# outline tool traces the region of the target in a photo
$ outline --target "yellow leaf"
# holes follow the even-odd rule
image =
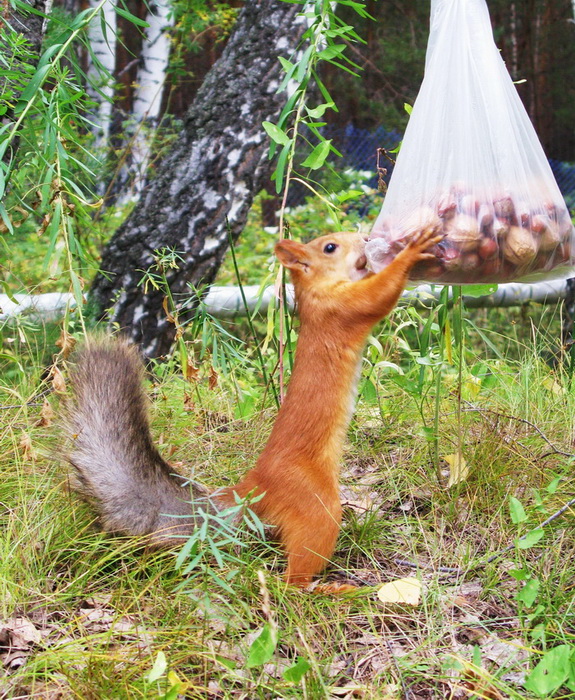
[[[469,472],[469,468],[466,461],[459,450],[456,454],[443,456],[443,458],[449,466],[449,477],[447,487],[449,488],[463,481],[467,478]]]
[[[463,385],[466,395],[472,398],[476,398],[479,393],[481,389],[481,379],[471,376],[463,383]]]
[[[420,602],[422,585],[420,581],[414,577],[408,577],[399,579],[384,584],[378,589],[377,594],[380,601],[386,603],[399,603],[417,606]]]
[[[556,395],[560,395],[564,394],[564,389],[562,385],[551,377],[546,377],[542,383],[544,388]]]

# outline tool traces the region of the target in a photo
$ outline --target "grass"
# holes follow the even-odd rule
[[[549,332],[535,331],[527,318],[518,318],[512,342],[498,331],[487,331],[502,355],[488,357],[479,340],[469,337],[461,383],[462,411],[458,417],[456,366],[443,365],[440,397],[439,456],[454,454],[461,434],[468,474],[446,489],[447,462],[441,461],[441,482],[430,459],[429,431],[423,429],[422,416],[430,426],[435,408],[433,368],[426,368],[422,393],[408,392],[389,367],[366,368],[358,410],[351,426],[342,474],[344,525],[333,560],[322,579],[360,583],[358,594],[333,598],[287,589],[280,578],[284,559],[276,546],[249,533],[230,551],[222,548],[223,566],[208,558],[185,578],[175,567],[175,553],[150,552],[132,540],[105,536],[98,531],[91,510],[67,491],[57,425],[43,407],[42,373],[48,355],[41,343],[11,343],[3,361],[0,486],[0,697],[129,698],[152,697],[229,698],[498,698],[575,697],[562,680],[551,692],[541,691],[564,668],[556,661],[537,686],[526,681],[535,665],[564,648],[575,650],[573,595],[574,541],[572,508],[544,528],[544,537],[525,550],[513,544],[573,497],[573,429],[575,408],[567,372],[540,359],[550,354],[559,312],[548,308]],[[252,369],[237,361],[209,388],[209,354],[194,388],[170,371],[157,372],[149,387],[155,436],[164,454],[211,487],[233,482],[246,470],[262,447],[274,416],[273,399],[258,386]],[[395,331],[408,313],[402,310],[380,331],[385,360],[397,362],[408,380],[420,372]],[[380,583],[415,576],[424,586],[419,605],[383,604],[375,593]],[[237,391],[243,384],[257,397],[248,419],[236,417]],[[255,654],[254,638],[262,631],[268,638],[268,653]],[[489,366],[489,382],[471,373],[478,364]],[[20,341],[38,338],[38,330],[23,329]],[[511,514],[510,497],[517,499],[522,510]],[[59,398],[49,392],[48,400],[57,413]],[[46,344],[53,343],[54,331],[45,331]],[[403,340],[415,343],[408,327]],[[227,589],[216,582],[228,576]]]

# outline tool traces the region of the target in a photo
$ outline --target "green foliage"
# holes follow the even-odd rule
[[[246,529],[263,538],[264,534],[263,525],[248,505],[261,500],[261,496],[243,501],[236,497],[236,504],[218,513],[212,513],[205,511],[198,505],[197,513],[198,525],[181,550],[177,557],[175,566],[186,579],[181,585],[181,590],[188,590],[198,576],[207,581],[207,586],[214,585],[233,595],[232,580],[240,571],[236,568],[229,569],[230,565],[239,564],[240,560],[233,550],[246,545],[246,541],[241,536]],[[217,570],[228,569],[224,577]],[[211,564],[215,559],[216,567]]]
[[[246,662],[246,668],[253,668],[261,666],[270,660],[274,655],[278,642],[277,627],[270,622],[266,622],[261,630],[250,646]]]
[[[61,289],[70,289],[75,297],[80,321],[84,325],[82,310],[84,281],[96,265],[89,252],[95,242],[83,240],[83,231],[91,229],[91,219],[97,198],[94,191],[100,164],[90,150],[90,102],[84,86],[86,78],[77,56],[78,47],[90,48],[87,38],[87,26],[101,13],[102,1],[94,7],[83,11],[71,19],[59,11],[52,16],[45,47],[36,64],[26,43],[14,28],[3,27],[3,42],[11,47],[4,60],[3,91],[9,111],[5,115],[5,124],[0,133],[0,193],[4,195],[0,204],[2,244],[9,249],[14,238],[18,242],[16,249],[29,259],[35,259],[37,279],[52,277]],[[141,27],[144,23],[119,4],[115,9],[119,15]],[[3,271],[4,278],[12,282],[13,266],[7,265]]]
[[[362,128],[371,128],[383,125],[389,131],[404,132],[408,119],[404,104],[413,104],[422,80],[429,25],[430,3],[409,1],[401,3],[389,2],[370,3],[369,10],[373,18],[357,16],[353,8],[338,4],[336,12],[342,22],[352,24],[359,35],[365,38],[364,46],[353,46],[353,56],[358,64],[370,66],[360,81],[328,65],[322,67],[321,74],[331,87],[341,115],[338,119],[330,118],[331,122],[347,123],[351,121]]]
[[[172,31],[172,43],[168,76],[176,86],[181,80],[189,80],[190,75],[187,63],[187,55],[197,53],[201,48],[200,39],[205,32],[216,33],[216,42],[222,42],[229,36],[239,10],[226,2],[212,2],[208,0],[175,0],[172,4],[172,11],[174,15],[174,27]]]
[[[35,71],[36,55],[29,49],[29,44],[23,36],[10,29],[7,24],[3,23],[0,27],[0,46],[2,50],[0,54],[0,117],[6,115],[9,110],[13,110],[19,97],[26,87]]]
[[[575,646],[564,644],[553,648],[544,654],[542,659],[531,672],[524,686],[537,697],[546,698],[552,697],[554,693],[558,691],[561,686],[566,685],[571,691],[575,692]]]
[[[269,155],[272,159],[279,150],[272,179],[276,184],[276,193],[283,193],[282,211],[286,204],[288,192],[293,181],[300,182],[323,201],[332,217],[338,218],[338,205],[324,196],[326,192],[312,176],[312,172],[325,167],[330,154],[341,155],[320,130],[327,123],[321,120],[328,110],[338,110],[319,74],[320,65],[325,63],[356,76],[360,67],[349,57],[346,44],[362,41],[351,24],[344,23],[337,17],[329,0],[323,0],[312,5],[305,4],[304,14],[309,28],[304,32],[297,56],[290,60],[279,58],[285,75],[277,91],[286,91],[289,96],[276,124],[264,122],[263,126],[271,140]],[[364,3],[345,1],[341,4],[352,8],[361,17],[369,17]],[[308,103],[310,93],[314,90],[318,91],[324,101],[312,108]],[[280,215],[280,238],[283,234],[283,217]]]

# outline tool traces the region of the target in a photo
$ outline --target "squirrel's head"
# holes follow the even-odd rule
[[[367,268],[367,262],[364,252],[366,238],[363,234],[351,233],[336,233],[317,238],[306,244],[287,239],[279,241],[275,247],[275,252],[281,264],[291,271],[293,281],[296,286],[320,285],[324,283],[331,284],[348,281],[354,281],[371,274]]]

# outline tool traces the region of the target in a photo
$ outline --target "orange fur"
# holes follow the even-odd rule
[[[291,271],[300,319],[300,330],[294,367],[286,397],[280,409],[269,439],[256,464],[235,487],[225,490],[219,499],[232,504],[234,491],[243,498],[251,492],[265,495],[253,507],[260,517],[276,527],[288,558],[286,577],[288,583],[303,586],[310,584],[313,575],[322,570],[333,554],[341,520],[341,507],[339,497],[339,468],[345,436],[351,415],[363,349],[371,328],[392,310],[405,286],[411,269],[418,261],[435,257],[425,251],[442,238],[431,231],[425,231],[414,237],[390,265],[375,275],[367,272],[363,253],[364,238],[357,234],[334,234],[316,239],[305,245],[286,239],[276,245],[276,253],[281,263]]]

